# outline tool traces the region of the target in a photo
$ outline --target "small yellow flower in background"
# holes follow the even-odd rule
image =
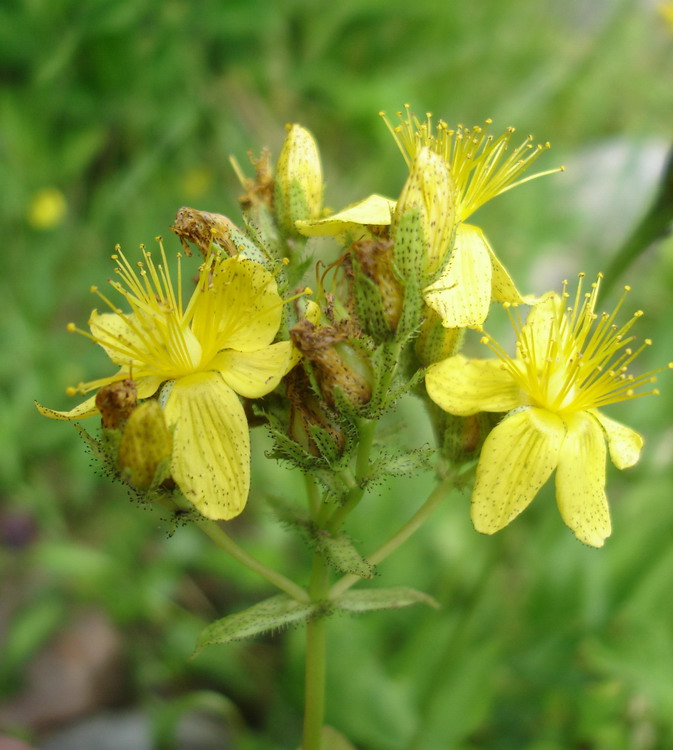
[[[660,3],[658,7],[659,13],[664,20],[668,27],[669,32],[673,33],[673,0],[666,0]]]
[[[611,314],[594,312],[601,278],[583,295],[581,276],[573,305],[567,306],[569,295],[566,282],[562,295],[550,294],[533,307],[524,325],[515,310],[509,314],[517,336],[517,356],[511,359],[489,336],[482,339],[497,354],[497,359],[481,360],[455,356],[429,367],[425,381],[430,398],[447,412],[463,417],[483,412],[508,412],[486,439],[480,457],[472,500],[472,517],[476,530],[489,535],[503,528],[525,508],[556,469],[556,497],[562,518],[582,542],[599,548],[612,531],[605,489],[606,442],[614,466],[624,470],[637,462],[643,442],[639,434],[602,414],[598,408],[657,392],[637,390],[655,381],[654,371],[633,377],[627,370],[635,358],[651,343],[648,339],[634,351],[630,346],[635,338],[628,333],[641,311],[619,328],[614,322],[625,295]]]
[[[66,200],[63,194],[58,188],[52,187],[48,187],[39,190],[33,195],[27,210],[27,220],[32,227],[39,230],[47,230],[58,226],[63,220],[65,216],[67,208]]]
[[[103,347],[113,363],[120,368],[115,374],[68,389],[71,394],[92,392],[117,381],[132,377],[140,400],[159,394],[168,428],[173,432],[170,472],[187,499],[205,516],[212,519],[228,519],[240,514],[247,500],[250,475],[250,454],[248,424],[238,395],[254,399],[268,394],[298,359],[289,341],[272,344],[280,326],[283,303],[273,276],[257,263],[237,257],[227,258],[212,255],[202,264],[196,289],[184,305],[180,268],[176,286],[172,280],[162,242],[159,263],[155,263],[150,253],[143,249],[143,260],[134,268],[120,250],[114,256],[117,278],[109,283],[125,299],[133,312],[126,314],[95,288],[92,288],[113,312],[92,312],[89,322],[91,333],[78,331]],[[75,420],[98,414],[95,395],[68,412],[56,411],[37,405],[43,415],[57,419]],[[68,330],[78,330],[71,323]]]

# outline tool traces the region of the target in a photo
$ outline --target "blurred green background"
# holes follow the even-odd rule
[[[603,271],[654,193],[670,141],[673,110],[673,32],[653,2],[498,0],[438,4],[435,0],[246,1],[6,0],[0,7],[0,174],[3,241],[0,436],[0,649],[0,715],[13,731],[40,744],[62,725],[110,706],[155,717],[160,743],[170,748],[170,722],[187,704],[212,706],[211,689],[228,697],[220,709],[233,729],[232,747],[250,750],[294,748],[298,742],[302,697],[302,630],[292,630],[252,643],[213,648],[187,661],[202,625],[271,594],[267,586],[209,547],[194,528],[180,528],[171,539],[160,515],[132,504],[123,488],[93,469],[71,425],[39,419],[32,400],[67,409],[65,386],[107,373],[106,355],[81,337],[66,335],[67,321],[85,322],[94,303],[88,287],[109,277],[114,243],[130,249],[163,233],[172,251],[180,246],[167,229],[182,204],[238,217],[238,184],[227,161],[267,144],[277,155],[287,121],[298,121],[313,131],[322,148],[328,203],[335,209],[375,191],[395,197],[405,177],[405,165],[377,113],[395,113],[405,102],[453,123],[476,124],[491,116],[496,131],[510,124],[554,146],[538,163],[542,169],[565,163],[567,171],[514,190],[480,210],[477,220],[523,290],[540,293],[579,271]],[[476,534],[469,523],[467,495],[452,495],[425,529],[382,567],[375,585],[412,585],[440,599],[442,611],[407,610],[331,620],[328,719],[362,750],[644,750],[673,747],[673,427],[673,381],[663,374],[660,396],[624,404],[610,413],[645,434],[647,449],[636,469],[608,473],[615,532],[602,551],[584,548],[562,524],[548,490],[515,523],[492,539]],[[39,684],[39,658],[93,611],[119,645],[100,680],[120,686],[109,695],[72,708],[29,709]],[[269,439],[258,429],[254,437],[254,479],[248,510],[230,528],[244,547],[289,575],[303,576],[308,556],[296,540],[273,523],[264,503],[265,486],[292,496],[301,490],[298,475],[265,459]],[[654,367],[672,358],[673,245],[670,238],[651,247],[619,282],[634,285],[627,309],[645,308],[639,334],[656,340],[641,366]],[[429,475],[380,488],[353,516],[352,535],[373,548],[413,512],[432,483]],[[422,408],[409,398],[400,413],[409,447],[430,439]],[[46,670],[66,694],[65,675]]]

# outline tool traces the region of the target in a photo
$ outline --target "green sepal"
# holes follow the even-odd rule
[[[323,458],[331,468],[336,469],[342,468],[343,462],[343,453],[328,430],[318,425],[310,425],[309,428],[312,437]]]
[[[385,476],[408,476],[419,471],[429,468],[431,458],[437,451],[433,449],[425,449],[403,450],[392,448],[384,448],[370,465],[370,478],[374,479]]]
[[[274,207],[277,223],[285,234],[291,237],[299,234],[294,223],[298,220],[309,219],[311,215],[311,210],[304,185],[298,179],[290,179],[283,183],[277,178],[275,182],[274,197]]]
[[[331,602],[336,609],[352,613],[360,613],[370,611],[401,608],[417,604],[424,604],[436,609],[440,608],[439,603],[432,597],[424,593],[408,587],[396,587],[376,589],[363,589],[349,590]]]
[[[373,578],[376,573],[375,566],[365,560],[345,534],[332,534],[319,529],[312,529],[312,539],[314,547],[339,571],[343,573],[349,573],[367,579]]]
[[[79,424],[74,421],[73,425],[80,437],[90,450],[95,459],[99,461],[103,466],[105,470],[113,476],[119,476],[117,464],[117,457],[119,442],[121,438],[121,431],[115,430],[101,429],[102,435],[102,439],[98,440],[91,435]]]
[[[287,626],[305,621],[318,611],[319,606],[311,602],[300,602],[284,594],[279,594],[242,611],[212,622],[201,631],[191,658],[196,657],[207,645],[223,644],[245,639],[268,632],[276,631]]]
[[[270,259],[280,259],[280,254],[281,242],[272,212],[265,203],[258,203],[257,205],[253,205],[244,212],[243,219],[248,234],[265,253]]]
[[[397,218],[393,226],[393,253],[395,261],[395,265],[399,271],[402,278],[406,279],[411,277],[420,278],[425,260],[426,248],[423,232],[423,217],[420,208],[415,208],[407,211]]]
[[[387,320],[381,291],[375,282],[363,272],[356,254],[352,253],[351,257],[354,274],[354,281],[353,285],[357,315],[365,331],[378,344],[394,337]]]
[[[231,242],[239,253],[243,256],[264,266],[269,270],[273,270],[276,264],[272,258],[247,234],[239,230],[236,226],[232,224],[228,231],[228,236]]]
[[[405,278],[404,285],[404,296],[400,318],[395,335],[394,340],[404,345],[418,330],[422,322],[423,307],[424,303],[421,285],[417,274],[410,274]]]

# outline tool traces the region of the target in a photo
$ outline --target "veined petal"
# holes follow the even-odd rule
[[[250,471],[250,448],[248,427],[242,406],[236,394],[223,380],[218,372],[193,374],[176,380],[166,403],[165,414],[168,425],[174,428],[171,473],[187,499],[206,517],[214,520],[229,519],[239,514],[246,504],[249,489]]]
[[[491,296],[493,300],[501,303],[520,304],[532,304],[538,299],[532,295],[522,296],[515,286],[514,282],[508,272],[497,257],[485,237],[482,234],[484,243],[489,253],[492,266],[492,291]]]
[[[483,233],[478,227],[459,223],[456,233],[455,245],[448,263],[440,278],[424,290],[424,301],[441,316],[443,325],[448,328],[457,328],[481,325],[487,316],[491,298],[492,274],[491,255]]]
[[[240,352],[228,350],[219,353],[211,363],[210,368],[219,371],[222,377],[229,386],[240,395],[249,398],[259,398],[267,394],[277,386],[281,379],[297,362],[296,350],[290,341],[285,341],[277,343],[254,352]]]
[[[92,334],[113,362],[118,365],[126,365],[151,361],[151,355],[147,353],[145,343],[133,328],[136,322],[136,316],[132,314],[126,315],[120,315],[113,313],[106,313],[100,314],[97,310],[93,310],[89,319],[89,326]]]
[[[592,415],[585,413],[576,413],[566,419],[567,433],[560,452],[556,477],[556,487],[557,503],[563,520],[573,531],[579,540],[591,546],[601,547],[611,532],[611,525],[608,505],[605,490],[605,469],[606,455],[605,438],[600,425]]]
[[[461,355],[457,355],[430,366],[426,374],[426,387],[430,398],[444,410],[458,416],[467,416],[482,412],[507,412],[522,405],[521,394],[518,386],[499,360],[494,359],[486,360],[469,359]]]
[[[590,412],[600,423],[605,433],[612,462],[619,470],[631,467],[638,461],[644,441],[640,434],[626,426],[614,420],[610,419],[597,410],[590,410]]]
[[[65,411],[52,410],[42,405],[35,401],[36,408],[41,415],[50,418],[60,420],[77,420],[93,416],[98,413],[95,403],[96,396],[94,395],[78,405],[71,410]]]
[[[228,348],[244,351],[255,351],[270,344],[278,331],[282,313],[282,300],[278,294],[275,279],[264,267],[253,261],[236,256],[216,263],[209,275],[205,275],[200,283],[208,285],[207,289],[196,289],[198,296],[193,306],[192,331],[201,344],[206,363],[220,350]]]
[[[487,437],[481,452],[472,499],[471,516],[476,530],[482,533],[493,534],[505,526],[526,508],[547,480],[557,464],[560,450],[565,434],[564,422],[557,416],[539,408],[527,408],[504,418]]]
[[[60,420],[78,420],[99,414],[95,402],[96,396],[94,395],[69,411],[52,410],[36,402],[34,402],[40,414],[49,418]],[[134,381],[136,385],[137,395],[139,399],[149,398],[156,392],[162,382],[160,378],[152,376],[138,378]],[[128,369],[124,368],[114,375],[99,381],[99,387],[123,380],[128,377]]]
[[[294,223],[297,229],[303,236],[335,236],[347,231],[353,231],[363,226],[386,226],[391,224],[391,219],[396,205],[396,201],[374,194],[363,200],[350,205],[341,211],[323,219],[298,221]]]

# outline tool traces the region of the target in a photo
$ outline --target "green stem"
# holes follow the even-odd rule
[[[445,478],[438,484],[415,514],[386,542],[373,553],[367,557],[367,561],[374,565],[380,563],[406,541],[423,523],[431,514],[439,503],[445,498],[448,491],[453,487],[454,478],[450,476]],[[329,598],[333,600],[337,598],[362,579],[358,576],[351,574],[347,574],[334,584],[329,591]]]
[[[212,521],[204,520],[196,524],[222,549],[239,562],[296,600],[302,602],[310,602],[311,598],[306,590],[278,572],[270,568],[251,556],[244,550],[216,523]]]
[[[302,750],[320,750],[325,708],[326,648],[326,617],[319,613],[307,621],[306,639],[305,699]],[[328,572],[326,562],[317,552],[314,556],[309,592],[312,601],[318,603],[325,600],[327,594]]]
[[[349,491],[343,504],[337,508],[329,519],[328,526],[331,531],[336,531],[354,508],[358,505],[365,493],[364,481],[369,473],[369,462],[374,440],[377,424],[377,420],[362,419],[359,423],[359,440],[355,471],[354,485]]]
[[[317,517],[321,509],[321,500],[318,487],[316,481],[311,474],[307,472],[304,475],[305,486],[310,517],[314,519]]]

